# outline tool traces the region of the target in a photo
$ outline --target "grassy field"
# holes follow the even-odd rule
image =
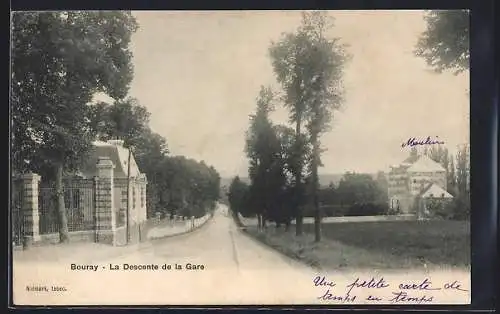
[[[347,245],[395,256],[414,259],[423,259],[431,264],[448,265],[458,267],[467,267],[470,263],[470,230],[468,222],[458,221],[434,221],[415,221],[344,223],[323,225],[322,232],[323,236],[340,242]],[[314,233],[314,226],[307,224],[304,231]]]
[[[311,265],[324,269],[360,268],[381,269],[438,268],[457,268],[466,269],[470,267],[470,230],[468,222],[454,221],[386,221],[378,222],[331,223],[322,225],[323,242],[314,244],[314,225],[304,225],[305,235],[301,238],[294,237],[294,227],[287,233],[271,227],[264,233],[258,233],[253,226],[247,229],[249,233],[278,250],[297,259],[302,260]]]

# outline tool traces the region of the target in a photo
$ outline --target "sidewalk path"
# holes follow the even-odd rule
[[[58,243],[54,244],[30,247],[28,250],[13,250],[13,261],[17,263],[31,263],[36,264],[42,262],[52,262],[69,263],[77,261],[79,263],[90,263],[117,257],[150,247],[152,244],[148,241],[146,242],[124,246],[113,246],[106,244],[83,242],[73,242],[62,244]],[[151,229],[148,233],[148,240],[188,233],[202,226],[208,221],[210,216],[208,215],[194,220],[194,229],[191,225],[191,221],[179,225],[156,227]]]
[[[147,234],[147,238],[151,240],[166,237],[168,237],[185,233],[192,231],[197,228],[202,226],[210,219],[210,214],[193,220],[187,220],[180,223],[169,223],[165,225],[152,228]]]
[[[124,254],[128,254],[139,249],[148,247],[152,244],[148,243],[143,243],[126,246],[113,246],[106,244],[83,242],[70,242],[72,243],[44,245],[36,247],[32,247],[27,250],[13,250],[13,261],[16,263],[29,263],[52,262],[61,262],[61,263],[78,261],[80,263],[84,263],[106,259],[120,256]]]

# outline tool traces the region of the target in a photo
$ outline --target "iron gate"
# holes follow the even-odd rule
[[[79,178],[64,180],[63,188],[65,209],[66,213],[68,229],[69,232],[82,231],[91,231],[96,229],[95,196],[95,181],[92,179],[84,179]],[[41,235],[45,234],[58,233],[60,222],[57,206],[57,198],[55,185],[52,183],[42,183],[39,188],[39,213],[40,217],[39,226],[39,231]]]

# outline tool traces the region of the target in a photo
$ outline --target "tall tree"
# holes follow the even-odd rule
[[[134,148],[134,156],[140,171],[146,174],[148,181],[148,188],[146,189],[146,193],[149,216],[163,205],[160,195],[161,195],[166,199],[167,188],[166,187],[167,181],[165,178],[169,169],[167,166],[167,157],[169,152],[166,140],[160,135],[154,132],[146,126],[137,137],[131,138],[132,144]]]
[[[279,172],[277,174],[278,182],[281,187],[278,192],[279,193],[276,200],[276,206],[278,209],[279,221],[276,221],[278,228],[281,222],[285,222],[285,230],[288,231],[291,223],[291,219],[295,214],[292,209],[296,208],[296,200],[293,187],[294,173],[294,165],[295,165],[293,153],[294,149],[294,129],[283,125],[275,125],[274,130],[281,146],[280,153],[277,159],[277,163],[274,169]]]
[[[450,163],[449,156],[449,152],[447,148],[443,148],[442,151],[440,161],[441,165],[444,167],[447,172],[447,176],[448,175],[449,163]]]
[[[306,55],[305,48],[307,44],[307,39],[306,34],[302,32],[297,33],[287,33],[280,41],[272,43],[269,49],[273,67],[277,80],[281,85],[284,91],[283,101],[285,106],[290,111],[289,119],[295,126],[295,139],[293,152],[294,188],[297,201],[293,210],[296,217],[296,235],[302,235],[303,223],[303,205],[304,201],[303,192],[303,170],[305,159],[303,153],[306,142],[302,129],[306,108],[306,104],[304,100],[305,92],[302,74],[307,69],[295,60],[303,60]]]
[[[415,53],[418,56],[424,58],[428,65],[438,72],[445,70],[452,70],[457,74],[469,69],[469,60],[470,56],[469,43],[470,31],[469,10],[431,10],[426,13],[425,18],[427,28],[420,37],[416,46]]]
[[[259,227],[265,227],[265,223],[272,211],[277,205],[276,199],[280,192],[281,188],[285,182],[285,177],[281,163],[281,143],[277,135],[276,130],[269,118],[269,114],[273,109],[272,103],[274,96],[270,88],[261,87],[257,103],[256,113],[250,117],[250,125],[247,135],[246,145],[245,149],[250,162],[249,175],[251,182],[250,187],[252,202],[257,212],[259,220]]]
[[[321,156],[320,134],[327,130],[334,110],[338,109],[342,101],[342,81],[343,65],[347,56],[338,38],[329,39],[326,34],[333,27],[333,19],[323,12],[312,12],[302,14],[302,22],[296,32],[285,34],[280,42],[272,44],[270,51],[273,67],[278,81],[282,86],[285,94],[284,103],[290,112],[290,121],[295,124],[297,158],[296,174],[295,183],[302,194],[305,189],[301,188],[304,163],[310,158],[309,168],[311,177],[309,181],[312,185],[308,190],[312,192],[311,198],[315,211],[316,240],[320,241],[320,216],[317,192],[319,188],[318,175],[318,169],[321,165],[320,154]],[[302,235],[302,207],[300,203],[297,210],[296,235]],[[304,156],[303,147],[309,140],[312,151],[310,156]],[[304,123],[308,134],[308,138],[302,134],[302,127]]]
[[[456,196],[457,195],[457,191],[456,182],[457,184],[456,177],[456,170],[453,155],[450,155],[449,158],[450,162],[447,174],[447,189],[452,195]]]
[[[321,239],[320,219],[321,219],[318,197],[319,184],[318,169],[322,165],[320,156],[322,152],[320,138],[322,133],[329,130],[334,111],[339,109],[343,101],[343,90],[342,81],[344,65],[348,58],[343,46],[339,44],[339,38],[328,39],[326,33],[333,28],[333,19],[323,12],[303,13],[302,31],[306,33],[309,40],[308,59],[297,61],[307,63],[307,70],[304,74],[304,80],[306,92],[305,100],[307,104],[306,116],[307,122],[307,128],[312,148],[310,163],[311,175],[311,197],[315,215],[315,239],[318,243]]]
[[[447,148],[442,146],[443,145],[439,145],[437,146],[433,146],[428,150],[427,155],[429,158],[438,163],[442,165],[444,169],[448,170],[449,168],[449,152]]]
[[[470,194],[469,185],[470,179],[469,175],[470,169],[469,159],[470,161],[468,145],[463,145],[458,151],[456,157],[456,178],[457,194],[455,198],[455,206],[453,215],[457,218],[462,219],[467,219],[470,214]]]
[[[240,213],[245,216],[245,208],[247,205],[246,200],[248,192],[248,188],[247,184],[242,181],[239,176],[235,176],[231,182],[230,187],[229,185],[228,200],[230,205],[230,209],[234,216],[237,218]]]
[[[62,183],[63,169],[74,168],[91,147],[92,134],[89,123],[89,103],[96,92],[103,92],[116,99],[124,98],[128,90],[133,74],[129,44],[132,33],[139,27],[130,12],[122,11],[58,11],[56,12],[16,12],[12,18],[12,94],[11,103],[13,115],[13,140],[15,155],[15,165],[24,170],[33,170],[33,166],[43,160],[47,160],[54,170],[56,182],[57,205],[60,221],[60,242],[69,241],[66,215]]]
[[[457,181],[457,187],[459,196],[465,199],[468,194],[469,168],[469,163],[468,148],[464,145],[458,150],[456,159],[457,175],[456,173]]]

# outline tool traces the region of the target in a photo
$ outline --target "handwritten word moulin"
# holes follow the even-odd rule
[[[406,146],[412,147],[420,145],[428,145],[445,144],[445,142],[438,139],[438,136],[435,137],[435,139],[431,139],[431,137],[429,136],[424,140],[419,140],[413,137],[408,139],[406,142],[402,143],[402,148],[408,147]]]

